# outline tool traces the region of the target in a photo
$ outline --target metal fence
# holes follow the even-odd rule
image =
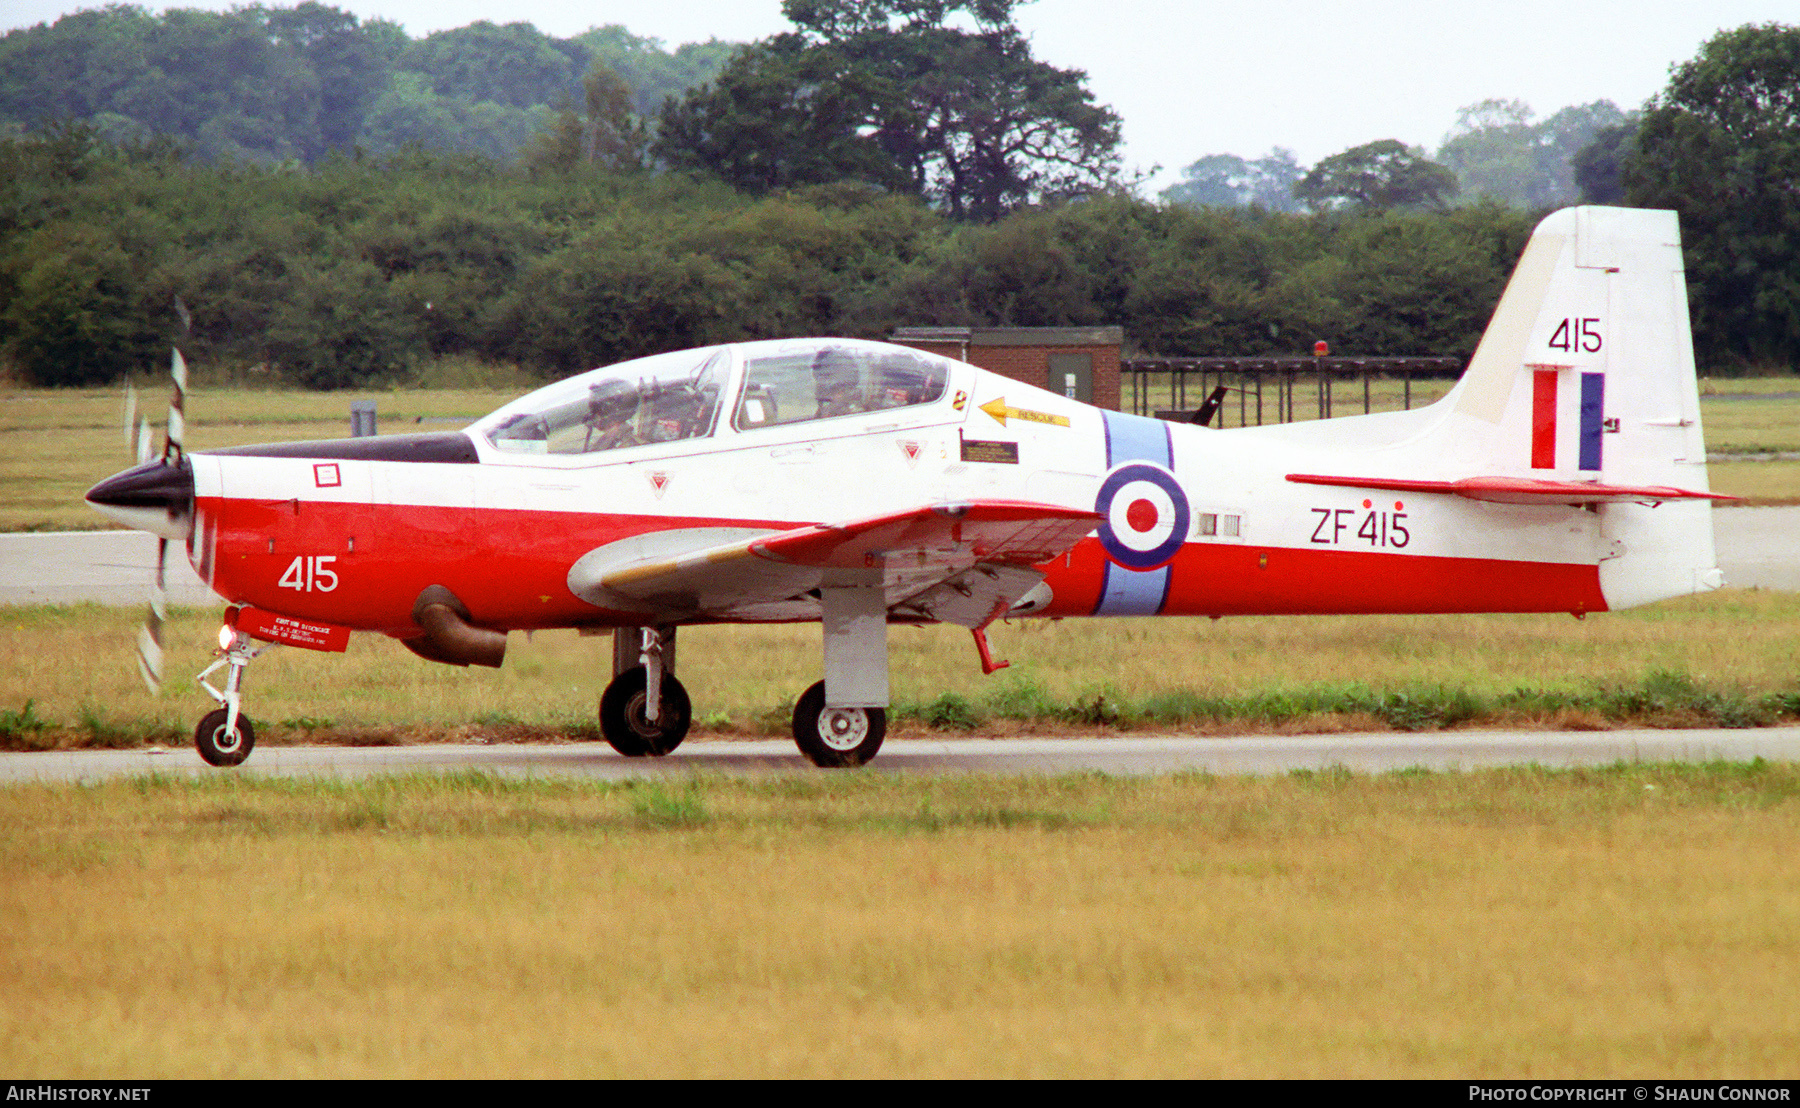
[[[1251,358],[1209,357],[1138,357],[1120,363],[1125,384],[1123,397],[1132,413],[1179,420],[1190,420],[1208,396],[1222,385],[1227,391],[1211,423],[1216,426],[1247,426],[1350,414],[1377,410],[1375,399],[1378,388],[1386,400],[1387,382],[1398,382],[1398,406],[1411,409],[1416,378],[1456,378],[1464,368],[1464,359],[1452,357],[1291,357]]]

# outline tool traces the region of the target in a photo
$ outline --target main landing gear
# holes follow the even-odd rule
[[[628,757],[660,757],[676,749],[689,730],[692,716],[689,696],[674,674],[676,627],[623,627],[614,630],[613,678],[601,696],[598,715],[602,735],[617,752]],[[845,768],[863,765],[877,754],[885,737],[886,711],[879,707],[827,707],[823,680],[812,685],[798,700],[792,718],[793,735],[801,752],[818,767]]]
[[[195,731],[195,746],[202,759],[212,766],[227,767],[240,765],[250,755],[255,743],[254,729],[249,719],[241,714],[241,695],[244,670],[251,661],[277,644],[272,642],[259,645],[242,632],[233,631],[221,657],[198,675],[197,681],[222,706],[202,718]],[[229,666],[229,671],[223,693],[205,680],[219,668]]]
[[[799,699],[794,710],[792,730],[801,752],[816,765],[825,768],[846,768],[864,765],[880,750],[885,734],[885,709],[878,707],[855,708],[827,707],[825,701],[825,683],[820,681],[808,688]]]
[[[675,626],[664,627],[620,628],[614,631],[614,677],[603,693],[598,712],[602,735],[617,752],[628,757],[663,756],[673,751],[685,737],[691,724],[691,705],[687,693],[674,674]]]

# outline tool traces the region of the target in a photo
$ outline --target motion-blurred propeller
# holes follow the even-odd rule
[[[163,628],[167,617],[167,554],[171,539],[186,542],[193,528],[193,472],[184,457],[186,368],[180,349],[174,348],[171,361],[172,394],[162,456],[152,462],[149,420],[138,414],[136,391],[127,385],[126,434],[129,446],[135,429],[137,466],[97,484],[87,493],[86,501],[104,514],[129,527],[149,531],[159,537],[154,581],[144,625],[138,636],[139,673],[152,693],[159,692],[164,672]]]

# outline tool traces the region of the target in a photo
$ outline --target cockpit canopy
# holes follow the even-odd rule
[[[538,390],[490,414],[470,429],[500,451],[523,454],[581,455],[714,435],[724,411],[732,433],[936,402],[944,396],[951,362],[905,347],[856,340],[812,339],[747,343],[680,351],[629,361],[584,373]]]

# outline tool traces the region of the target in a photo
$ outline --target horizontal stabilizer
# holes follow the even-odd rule
[[[1634,502],[1638,503],[1696,499],[1731,501],[1739,498],[1722,494],[1657,485],[1625,485],[1506,476],[1482,476],[1450,480],[1426,480],[1305,474],[1287,474],[1287,481],[1298,483],[1419,493],[1449,494],[1480,501],[1517,504],[1560,504]]]

